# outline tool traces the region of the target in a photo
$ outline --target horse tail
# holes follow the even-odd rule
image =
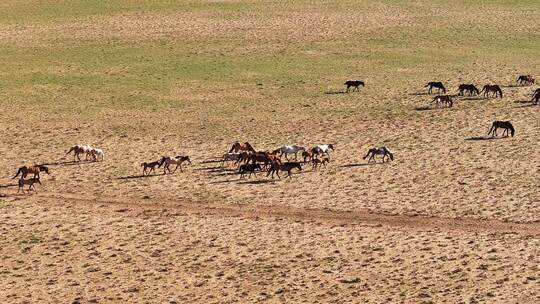
[[[387,148],[387,151],[391,161],[395,160],[394,159],[392,151],[391,153]]]
[[[430,86],[431,83],[427,83],[424,87],[426,87]]]
[[[72,147],[68,150],[70,151],[67,151],[66,155],[70,154],[73,150],[74,152],[75,147]]]
[[[22,174],[22,168],[24,167],[20,167],[17,172],[16,175],[11,179],[15,179],[21,172]]]
[[[365,159],[371,154],[371,150],[368,150],[368,153],[362,158]]]
[[[446,93],[446,89],[442,83],[441,82],[441,87],[444,93]]]
[[[492,133],[496,126],[495,127],[495,123],[493,123],[491,129],[489,130],[488,135],[490,135]]]
[[[497,88],[498,91],[500,95],[500,98],[503,98],[503,93],[501,89],[499,88]]]
[[[478,94],[482,93],[486,88],[486,86],[484,86],[480,92]]]
[[[509,123],[509,126],[508,126],[511,132],[511,136],[513,137],[515,133],[515,130],[511,123]]]

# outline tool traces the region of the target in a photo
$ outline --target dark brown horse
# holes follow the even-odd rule
[[[540,98],[540,88],[538,88],[538,90],[537,88],[533,94],[532,100],[530,100],[536,104],[539,102]]]
[[[428,82],[426,86],[424,87],[429,87],[428,91],[431,95],[433,87],[438,89],[438,92],[439,94],[441,89],[445,95],[446,93],[446,89],[443,84],[442,82]]]
[[[463,96],[465,92],[468,92],[469,96],[473,95],[477,95],[480,93],[477,87],[472,84],[460,84],[458,87],[458,95]]]
[[[29,185],[28,191],[29,191],[33,188],[36,194],[37,194],[37,191],[35,187],[35,183],[41,184],[39,177],[33,177],[35,178],[23,179],[24,178],[19,179],[18,184],[18,188],[19,186],[17,193],[22,190],[23,194],[24,192],[24,185]]]
[[[262,152],[258,152],[250,154],[247,163],[251,162],[253,164],[258,163],[262,163],[264,168],[266,168],[274,163],[276,163],[280,164],[281,160],[276,156],[269,154],[271,153],[260,151]]]
[[[228,153],[237,152],[247,151],[250,152],[255,152],[254,148],[252,146],[249,142],[245,142],[244,144],[240,144],[239,142],[235,142],[232,146]]]
[[[273,163],[270,168],[268,172],[267,177],[271,174],[273,179],[274,177],[274,173],[276,173],[279,179],[280,178],[279,171],[286,171],[288,175],[284,178],[288,177],[292,177],[291,173],[292,169],[297,168],[300,172],[302,169],[300,163],[296,162],[288,162],[281,164],[277,163]]]
[[[515,130],[513,126],[510,121],[494,121],[490,130],[488,133],[489,136],[492,133],[493,138],[497,136],[497,129],[500,128],[504,129],[502,136],[506,135],[505,134],[505,132],[507,137],[509,131],[512,137],[513,137],[515,133]]]
[[[240,179],[244,179],[244,175],[248,173],[246,172],[249,172],[248,178],[250,178],[252,173],[253,174],[256,176],[255,170],[257,170],[261,171],[262,169],[260,165],[261,164],[243,164],[239,167]]]
[[[32,166],[23,166],[19,168],[16,174],[13,178],[14,180],[20,173],[21,175],[21,179],[24,179],[30,172],[30,174],[34,174],[34,178],[39,178],[39,176],[40,172],[44,172],[50,175],[48,167],[43,165],[34,165]]]
[[[535,83],[535,80],[533,76],[529,75],[520,75],[517,80],[518,83],[519,81],[519,85],[527,84],[531,85]]]
[[[494,97],[500,96],[498,97],[503,98],[503,93],[501,89],[498,85],[492,85],[486,84],[488,85],[485,85],[480,93],[483,92],[484,92],[484,97],[489,97],[489,93],[491,92],[494,93]]]
[[[155,167],[160,165],[160,161],[155,161],[153,162],[145,162],[140,165],[143,167],[143,176],[145,175],[149,175],[150,173],[155,172]]]
[[[344,83],[347,87],[346,92],[348,93],[350,88],[352,87],[354,89],[351,91],[359,91],[359,86],[365,87],[365,83],[363,81],[359,80],[348,80]]]

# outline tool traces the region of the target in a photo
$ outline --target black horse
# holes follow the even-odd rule
[[[446,89],[442,83],[443,82],[428,82],[426,86],[424,87],[429,87],[428,91],[431,95],[433,87],[438,89],[438,93],[440,93],[440,89],[441,91],[442,89],[443,93],[446,93]]]
[[[478,95],[480,92],[477,87],[472,84],[460,84],[458,88],[459,93],[457,94],[463,97],[465,92],[468,92],[469,96],[474,95]]]
[[[359,80],[349,80],[344,83],[347,87],[346,92],[348,93],[350,88],[353,87],[353,93],[356,89],[356,91],[359,91],[359,86],[365,87],[365,83],[363,81]]]
[[[262,169],[260,164],[243,164],[239,167],[240,179],[243,179],[245,174],[247,174],[248,171],[249,173],[248,178],[250,178],[252,173],[253,174],[256,176],[255,170],[257,170],[261,171]]]
[[[497,136],[497,129],[500,128],[504,129],[502,136],[506,135],[505,134],[505,132],[507,137],[509,131],[512,137],[513,137],[515,133],[515,130],[513,126],[510,121],[494,121],[490,130],[488,133],[489,136],[492,132],[492,136]]]
[[[532,100],[530,100],[536,104],[538,104],[538,103],[540,99],[540,88],[538,88],[538,90],[537,88],[533,94]]]

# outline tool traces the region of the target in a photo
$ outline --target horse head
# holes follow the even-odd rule
[[[334,144],[328,144],[328,148],[332,150],[333,152],[334,150]]]
[[[39,166],[39,171],[43,171],[49,175],[50,175],[49,170],[50,169],[46,166],[42,165]]]

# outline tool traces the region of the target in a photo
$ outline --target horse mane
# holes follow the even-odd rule
[[[253,148],[249,142],[245,142],[244,145],[246,146],[247,150],[249,150],[255,152],[254,148]]]

